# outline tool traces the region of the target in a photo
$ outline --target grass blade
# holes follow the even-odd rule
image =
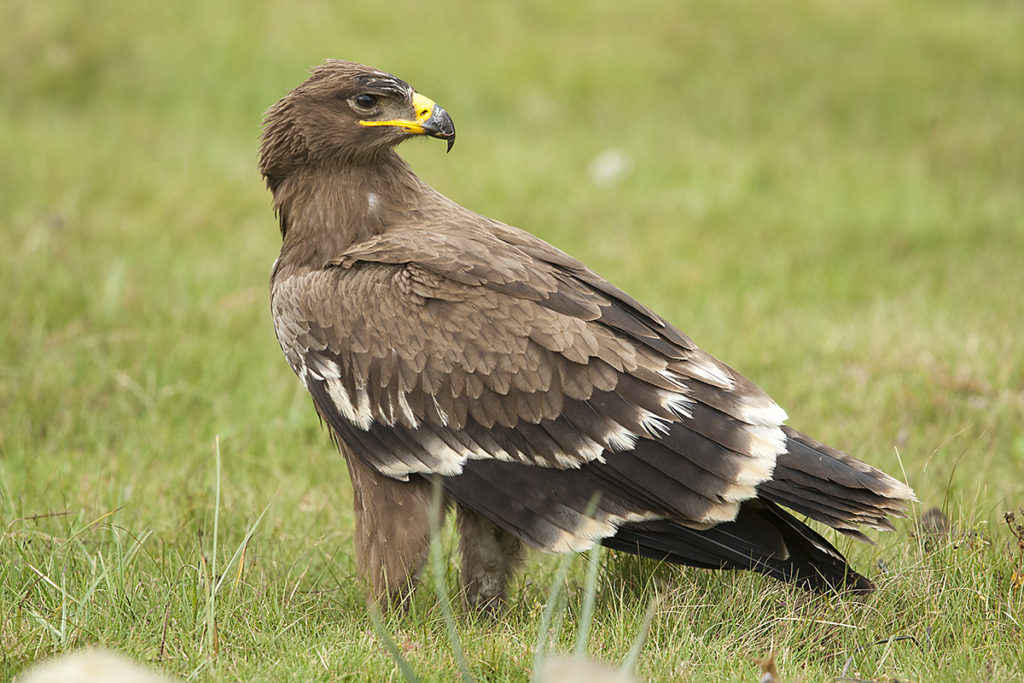
[[[636,663],[646,641],[654,617],[662,599],[660,594],[656,593],[648,603],[643,623],[640,630],[634,639],[633,645],[624,662],[622,668],[626,671],[632,673],[635,669]]]
[[[584,600],[581,611],[580,622],[577,633],[575,657],[583,657],[586,651],[592,621],[597,585],[597,573],[602,553],[602,546],[596,545],[590,550],[588,569],[585,586]]]
[[[431,532],[430,557],[435,584],[435,591],[442,611],[442,615],[457,664],[464,682],[470,683],[474,680],[463,651],[449,601],[442,558],[442,551],[440,541],[440,527],[441,513],[443,504],[441,482],[439,477],[435,477],[433,481],[433,501],[430,520]]]
[[[380,612],[375,602],[370,598],[367,602],[367,607],[374,632],[398,667],[404,679],[409,683],[420,683],[414,671],[402,654],[401,650],[390,636],[384,626]]]

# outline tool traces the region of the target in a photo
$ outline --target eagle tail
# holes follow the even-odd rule
[[[849,536],[870,542],[857,528],[863,526],[880,530],[893,530],[888,517],[906,517],[906,509],[915,498],[913,491],[903,483],[864,462],[819,442],[789,427],[783,427],[787,439],[786,452],[778,456],[772,479],[759,485],[758,495],[825,524]]]
[[[827,540],[772,502],[761,500],[752,500],[743,504],[736,520],[706,529],[695,529],[667,520],[628,523],[620,527],[615,535],[602,540],[603,546],[666,562],[712,569],[737,569],[752,570],[817,591],[836,590],[865,594],[875,589],[873,583],[853,570],[842,555]]]

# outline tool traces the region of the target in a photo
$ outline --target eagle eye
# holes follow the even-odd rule
[[[351,100],[357,108],[364,110],[369,110],[374,108],[377,104],[378,99],[375,95],[364,93],[356,96]]]

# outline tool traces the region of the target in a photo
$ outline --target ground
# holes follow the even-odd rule
[[[923,680],[1024,677],[1022,554],[1002,515],[1024,505],[1024,347],[1019,338],[1024,305],[1024,89],[1024,10],[1010,2],[793,2],[784,7],[734,2],[442,3],[80,3],[56,1],[4,4],[0,12],[0,238],[0,678],[7,679],[37,659],[92,644],[116,648],[178,676],[204,680],[361,680],[401,676],[365,610],[351,549],[351,496],[344,468],[272,337],[266,285],[280,239],[256,167],[261,112],[327,56],[354,59],[392,71],[447,108],[460,134],[450,156],[434,141],[413,141],[402,152],[427,181],[477,211],[529,229],[580,258],[767,389],[790,412],[792,425],[910,481],[922,505],[874,546],[837,542],[882,589],[863,601],[811,596],[759,576],[661,568],[616,554],[603,555],[589,653],[620,664],[633,645],[654,594],[660,597],[636,670],[644,679],[753,679],[770,650],[785,680],[818,680],[846,675]],[[558,559],[534,555],[514,588],[512,608],[496,621],[455,615],[470,673],[486,680],[527,680],[548,590],[558,579]],[[421,679],[450,680],[460,670],[431,579],[403,617],[385,617],[383,627]],[[571,652],[584,603],[582,558],[568,573],[567,606],[555,610],[557,651]],[[947,532],[924,537],[914,521],[934,505],[950,518]],[[454,588],[457,554],[449,535],[441,545],[442,584]]]

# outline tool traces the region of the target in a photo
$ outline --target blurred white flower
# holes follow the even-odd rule
[[[631,161],[626,152],[617,148],[610,148],[600,153],[591,161],[588,171],[591,182],[595,185],[601,187],[608,187],[618,182],[629,170]]]
[[[16,683],[173,683],[177,680],[145,667],[123,655],[108,650],[96,649],[84,649],[36,664],[16,679]]]
[[[636,683],[637,679],[630,673],[621,669],[611,668],[585,658],[556,657],[545,660],[535,679],[539,683]]]

